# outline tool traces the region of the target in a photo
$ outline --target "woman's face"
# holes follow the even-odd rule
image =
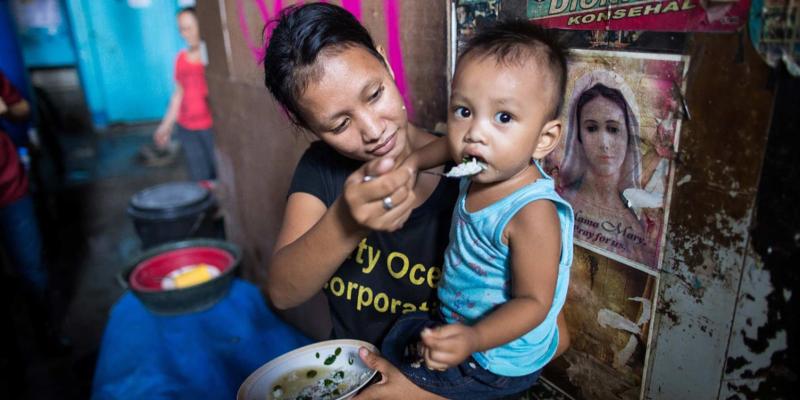
[[[595,175],[608,176],[619,173],[626,156],[628,137],[623,110],[617,104],[604,97],[598,96],[585,104],[581,112],[580,129],[580,135],[582,146],[587,158],[589,167]]]
[[[300,108],[309,129],[340,153],[350,158],[365,161],[386,156],[395,158],[408,150],[407,117],[402,98],[397,89],[392,76],[382,62],[361,46],[351,46],[337,52],[321,52],[315,67],[320,69],[299,99]]]
[[[178,26],[180,34],[187,43],[190,48],[196,48],[200,42],[200,38],[198,25],[196,17],[190,12],[183,12],[178,15]]]

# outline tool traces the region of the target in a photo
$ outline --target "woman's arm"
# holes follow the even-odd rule
[[[359,227],[350,216],[339,198],[328,209],[320,199],[308,193],[293,193],[288,199],[283,223],[278,235],[273,256],[267,270],[266,291],[273,305],[280,310],[299,305],[310,298],[323,287],[325,283],[368,231]]]
[[[348,177],[342,194],[328,209],[321,200],[307,193],[294,193],[289,196],[283,222],[277,238],[274,253],[267,270],[266,292],[272,303],[278,310],[298,306],[318,292],[362,239],[372,230],[391,230],[399,228],[411,212],[415,195],[404,187],[410,176],[406,169],[394,169],[393,161],[375,160],[366,164]],[[383,199],[390,195],[395,206],[390,210],[383,209]],[[376,177],[368,182],[362,181],[365,175]]]
[[[176,86],[171,98],[166,112],[154,135],[154,140],[156,145],[163,148],[169,143],[173,128],[176,121],[183,95],[183,90],[181,85],[176,82]]]

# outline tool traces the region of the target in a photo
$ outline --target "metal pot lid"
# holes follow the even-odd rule
[[[156,211],[175,210],[196,205],[208,199],[210,195],[209,191],[195,182],[171,182],[154,186],[140,191],[133,195],[130,201],[131,206],[139,210]]]

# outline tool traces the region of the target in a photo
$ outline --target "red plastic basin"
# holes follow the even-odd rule
[[[234,255],[220,248],[200,246],[184,248],[164,252],[143,260],[134,267],[129,280],[131,287],[135,290],[145,292],[158,292],[163,291],[161,283],[164,278],[173,271],[186,266],[203,263],[218,268],[221,275],[234,266]]]

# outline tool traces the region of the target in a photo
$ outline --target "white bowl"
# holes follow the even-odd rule
[[[320,342],[305,346],[282,355],[265,364],[252,373],[239,388],[236,400],[266,400],[271,399],[273,388],[283,376],[292,371],[304,370],[310,368],[324,368],[334,370],[344,370],[346,376],[360,376],[359,380],[335,400],[341,400],[350,399],[375,376],[376,371],[368,368],[362,361],[358,354],[359,347],[364,347],[373,352],[377,352],[377,348],[368,342],[346,339],[339,339]],[[329,356],[333,362],[327,365],[325,363]],[[335,357],[337,347],[341,352]]]

